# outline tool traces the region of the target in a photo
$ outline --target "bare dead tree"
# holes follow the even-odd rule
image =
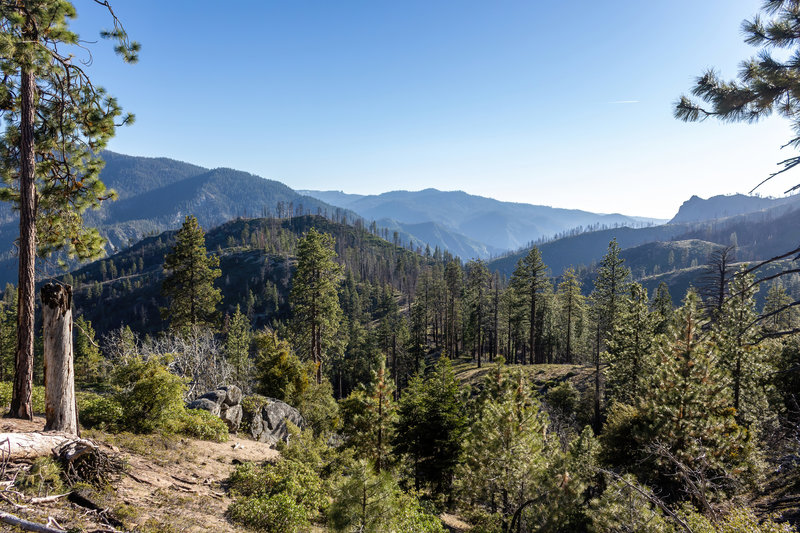
[[[728,297],[728,286],[734,274],[733,264],[735,260],[735,246],[725,246],[712,252],[709,256],[703,273],[699,280],[699,293],[703,300],[705,311],[711,323],[716,322],[722,310],[723,305]]]
[[[224,351],[220,342],[210,331],[200,328],[195,328],[187,335],[172,333],[148,340],[142,344],[140,349],[142,357],[146,358],[167,356],[170,360],[168,367],[171,372],[188,379],[188,388],[185,395],[187,401],[193,400],[200,395],[223,385],[228,384],[231,378],[231,367],[224,356]]]

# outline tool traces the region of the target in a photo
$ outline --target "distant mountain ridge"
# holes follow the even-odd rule
[[[326,203],[314,198],[301,195],[282,183],[232,169],[220,168],[211,170],[195,165],[166,158],[151,158],[125,155],[106,151],[102,153],[106,164],[101,173],[101,178],[107,187],[118,191],[119,199],[114,202],[104,202],[100,209],[87,211],[85,215],[86,225],[98,228],[109,244],[108,253],[124,248],[147,236],[178,228],[187,214],[193,214],[204,228],[209,229],[239,217],[269,216],[276,214],[279,204],[286,211],[291,206],[293,213],[323,213],[330,216],[345,217],[351,222],[359,218],[355,213]],[[5,205],[0,220],[0,282],[16,282],[16,257],[14,253],[14,241],[18,235],[18,218]],[[44,275],[56,273],[45,262],[39,262]]]
[[[301,192],[338,206],[350,209],[368,220],[389,219],[406,224],[437,223],[470,239],[499,250],[511,250],[519,248],[539,239],[551,237],[569,230],[594,226],[638,226],[665,222],[665,220],[616,214],[600,214],[574,209],[567,209],[521,203],[507,202],[469,194],[462,191],[443,191],[430,188],[419,191],[393,191],[375,195],[361,195],[347,194],[340,191],[320,191],[306,190]]]
[[[795,204],[795,208],[800,207],[800,195],[791,196],[782,198],[768,198],[738,194],[732,195],[719,195],[704,199],[694,195],[680,206],[678,213],[671,219],[669,223],[684,223],[699,222],[741,215],[785,205]]]

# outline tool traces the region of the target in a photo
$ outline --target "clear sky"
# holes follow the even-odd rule
[[[759,0],[575,1],[571,2],[440,0],[303,1],[112,0],[112,5],[131,36],[143,44],[139,64],[128,66],[110,52],[110,42],[94,43],[91,75],[137,117],[135,125],[121,129],[108,148],[132,155],[169,157],[209,167],[233,167],[283,182],[295,189],[331,189],[368,194],[400,189],[460,190],[502,200],[667,218],[689,197],[748,191],[793,152],[779,147],[792,135],[788,125],[775,117],[759,124],[680,123],[671,116],[674,102],[706,67],[715,67],[726,77],[734,77],[740,61],[754,54],[742,41],[740,22],[758,12]],[[85,40],[96,40],[99,29],[111,26],[107,14],[91,0],[74,0],[79,17],[73,25]],[[800,179],[800,175],[788,173],[760,192],[777,195]]]

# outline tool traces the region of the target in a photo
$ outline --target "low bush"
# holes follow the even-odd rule
[[[564,381],[549,388],[545,401],[553,408],[563,415],[568,416],[576,412],[580,398],[580,394],[573,384],[568,381]]]
[[[177,431],[180,420],[185,409],[183,398],[185,386],[183,379],[171,373],[165,365],[166,362],[154,357],[148,360],[136,359],[116,369],[114,376],[114,382],[119,388],[116,398],[123,407],[124,427],[138,433],[150,433],[158,431]]]
[[[86,428],[95,428],[103,431],[114,432],[123,429],[123,425],[124,411],[122,406],[117,400],[112,397],[104,396],[89,392],[79,392],[77,395],[78,411],[80,424]]]
[[[236,501],[227,509],[231,520],[260,531],[272,533],[291,533],[308,530],[311,522],[317,518],[327,502],[321,479],[310,467],[295,461],[281,460],[276,463],[268,463],[262,466],[246,463],[238,467],[228,479]]]
[[[216,442],[227,442],[229,434],[228,428],[224,421],[218,417],[206,411],[202,410],[186,409],[181,416],[177,432],[198,439]]]

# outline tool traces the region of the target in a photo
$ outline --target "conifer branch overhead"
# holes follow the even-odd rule
[[[674,118],[687,122],[697,122],[713,117],[725,122],[741,122],[754,123],[774,113],[790,121],[794,130],[800,133],[800,3],[796,0],[767,0],[762,5],[762,13],[744,21],[741,27],[746,43],[759,49],[754,57],[742,62],[736,80],[725,81],[711,68],[697,78],[691,91],[692,97],[682,95],[674,105]],[[775,177],[800,165],[800,156],[793,156],[778,163],[782,168],[766,177],[752,189],[750,194]],[[778,59],[770,52],[774,49],[789,52],[787,60]],[[781,147],[799,148],[800,137],[795,137]],[[800,184],[788,189],[785,194],[796,191]]]

